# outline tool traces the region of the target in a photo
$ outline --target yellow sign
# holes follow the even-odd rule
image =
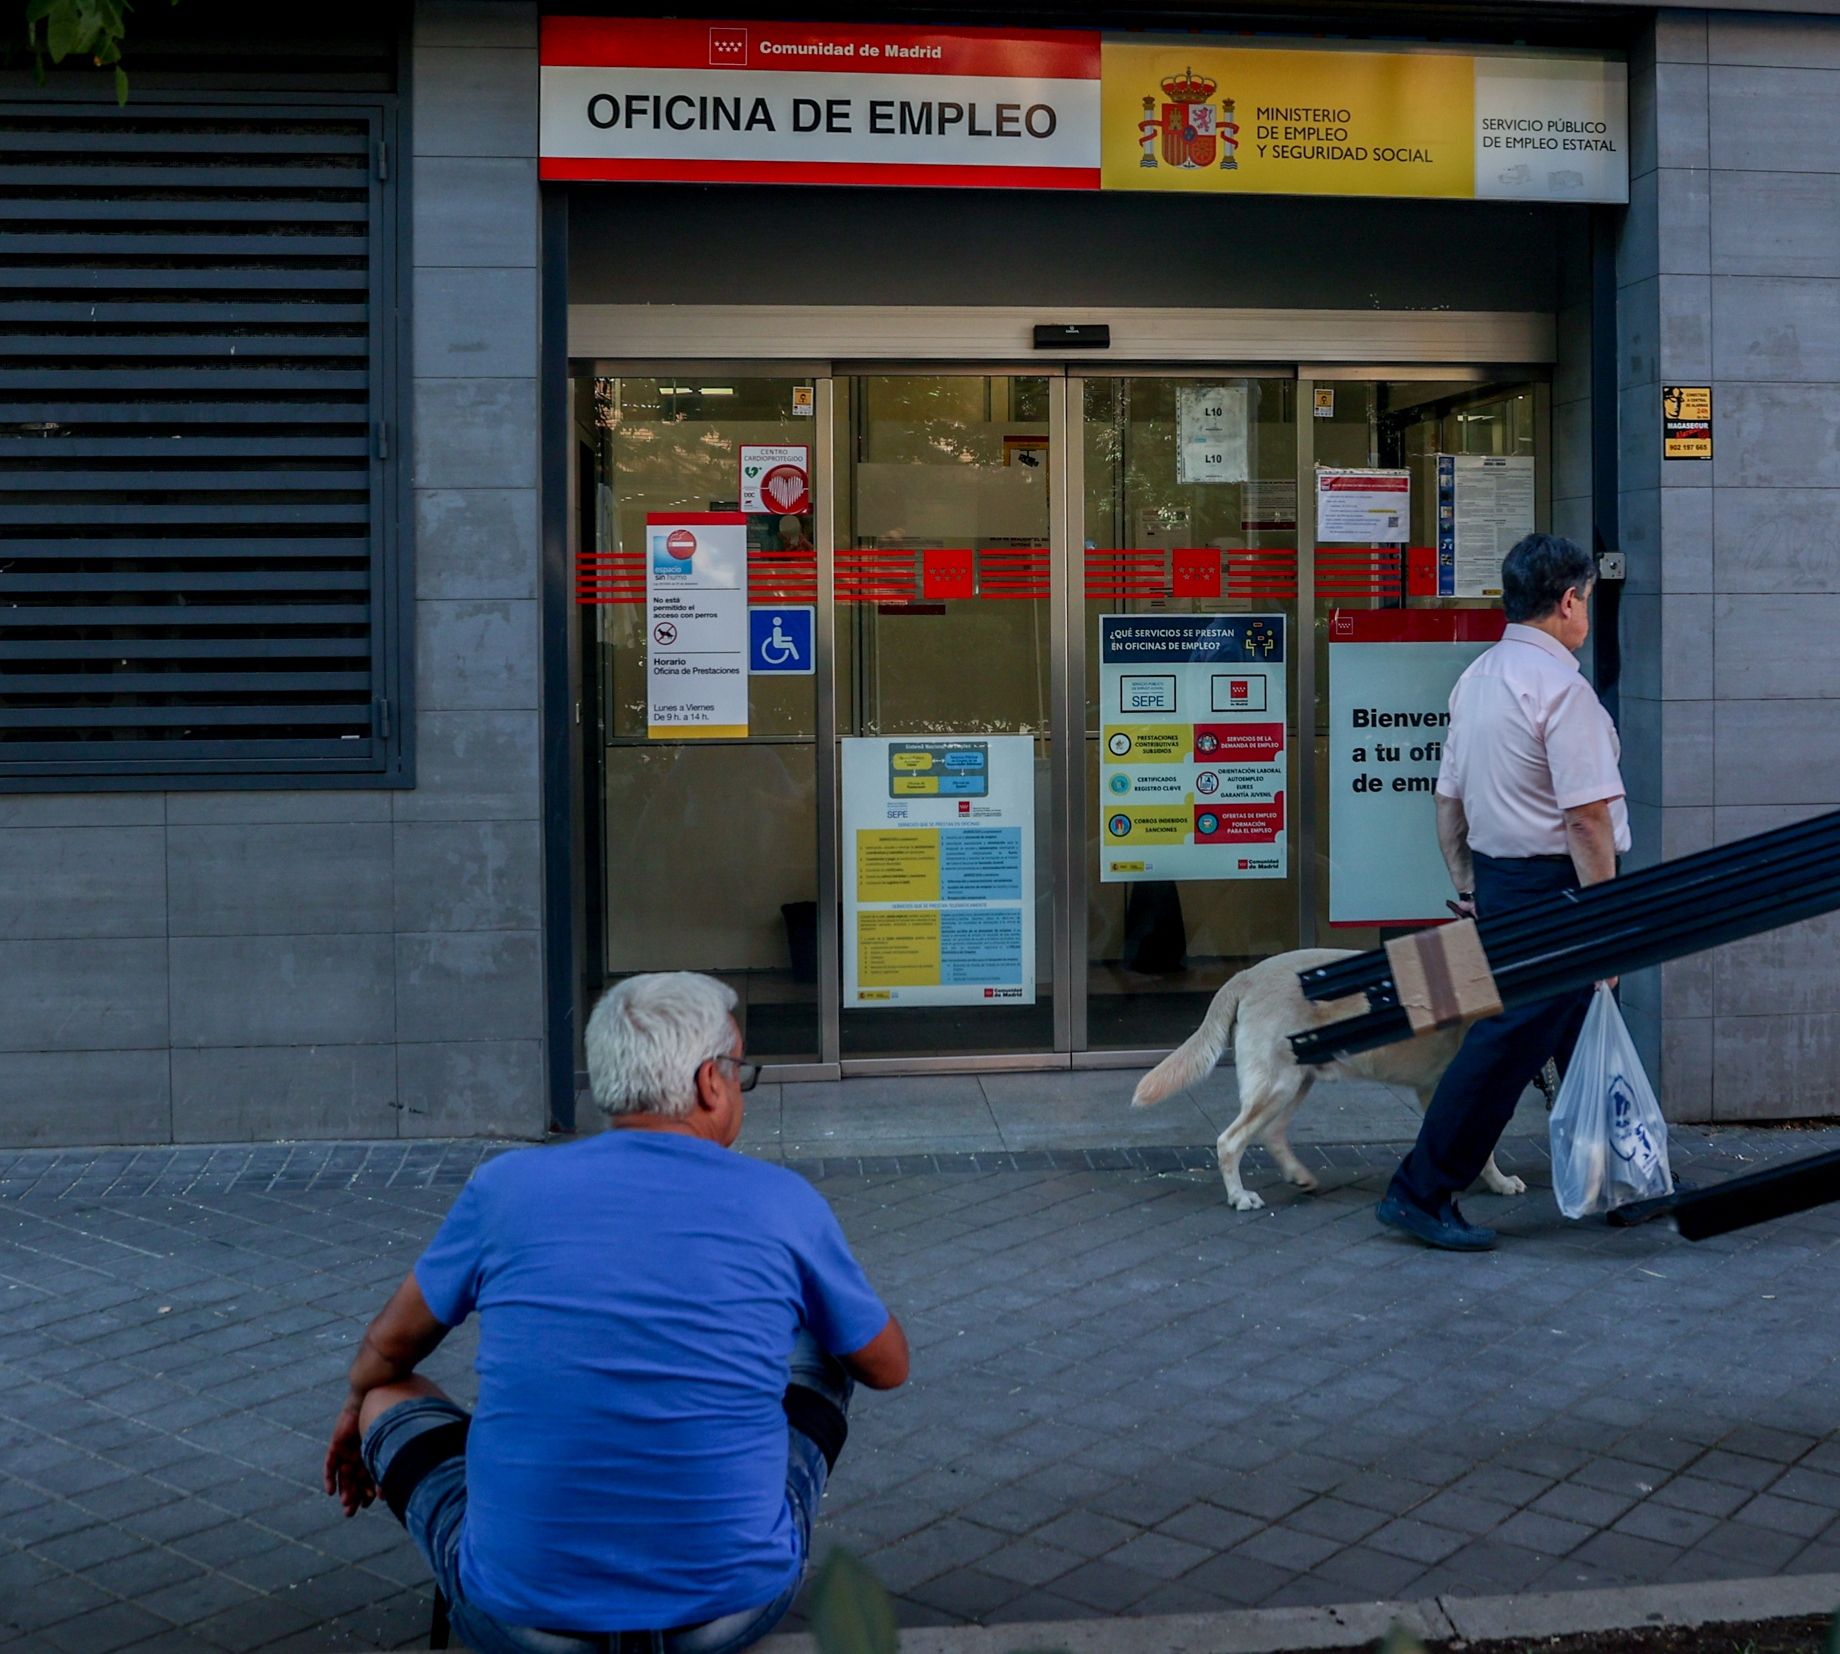
[[[857,901],[862,902],[936,902],[940,900],[940,835],[937,829],[858,830],[857,832]]]
[[[1102,188],[1188,192],[1471,197],[1476,193],[1475,67],[1471,56],[1219,47],[1203,41],[1165,46],[1106,42],[1102,51]]]
[[[1710,386],[1685,386],[1665,385],[1661,388],[1663,424],[1661,457],[1665,460],[1711,460],[1713,456],[1712,433],[1711,390]]]
[[[941,934],[939,911],[878,910],[863,912],[858,918],[859,961],[858,980],[883,984],[885,988],[921,986],[939,982],[941,973]],[[871,990],[859,990],[859,999],[886,997]]]

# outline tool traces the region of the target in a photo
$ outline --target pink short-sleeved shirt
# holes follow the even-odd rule
[[[1436,791],[1464,804],[1470,848],[1487,856],[1510,858],[1568,853],[1562,811],[1608,799],[1618,852],[1631,848],[1624,787],[1619,768],[1620,744],[1614,725],[1567,648],[1539,628],[1509,623],[1502,640],[1479,657],[1461,676],[1449,700],[1450,721]]]

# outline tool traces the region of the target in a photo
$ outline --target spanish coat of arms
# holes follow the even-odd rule
[[[1147,94],[1143,100],[1144,117],[1138,124],[1139,142],[1144,152],[1139,166],[1149,169],[1161,164],[1180,169],[1197,170],[1217,165],[1223,170],[1237,170],[1238,125],[1235,120],[1235,101],[1222,99],[1217,110],[1212,100],[1218,83],[1205,75],[1186,69],[1159,82],[1164,102]]]

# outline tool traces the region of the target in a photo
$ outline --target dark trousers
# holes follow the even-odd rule
[[[1509,1122],[1524,1092],[1548,1060],[1557,1056],[1562,1067],[1570,1057],[1591,1000],[1588,987],[1533,1004],[1512,1008],[1472,1025],[1427,1109],[1416,1144],[1396,1172],[1390,1192],[1432,1212],[1473,1184]],[[1547,901],[1579,885],[1570,858],[1496,859],[1474,855],[1477,909],[1488,916],[1525,903]]]

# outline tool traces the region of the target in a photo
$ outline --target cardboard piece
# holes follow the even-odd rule
[[[1393,939],[1385,947],[1398,995],[1415,1035],[1496,1015],[1503,1007],[1474,920],[1461,920]]]

